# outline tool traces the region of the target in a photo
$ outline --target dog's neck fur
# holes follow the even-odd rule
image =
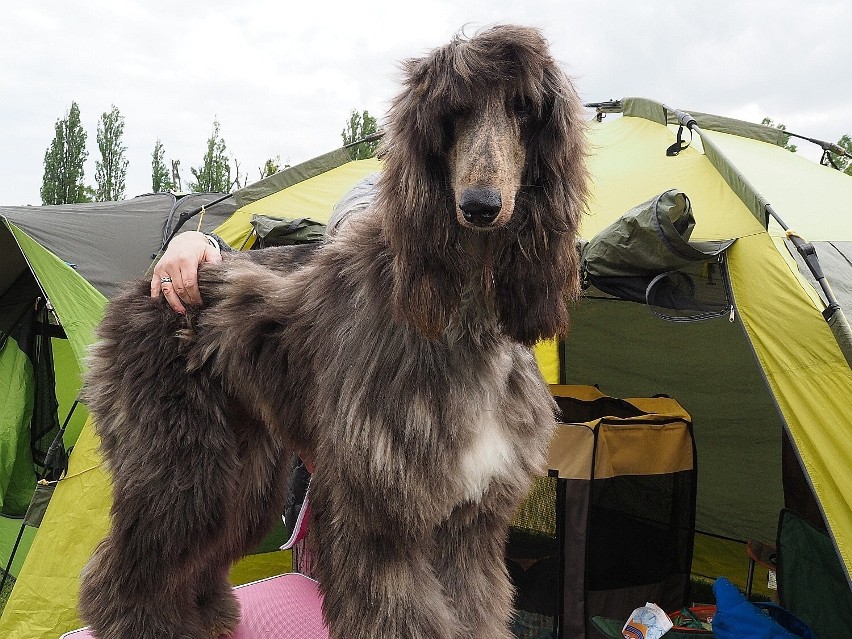
[[[467,232],[464,237],[465,253],[470,257],[469,275],[463,287],[458,308],[452,316],[445,332],[447,339],[451,341],[466,336],[479,346],[484,346],[485,342],[495,340],[500,333],[500,329],[495,300],[495,282],[493,258],[493,238],[483,233]]]
[[[463,230],[457,240],[460,244],[459,253],[464,256],[466,263],[458,266],[466,271],[466,275],[460,293],[457,306],[449,316],[447,324],[438,339],[444,340],[450,345],[460,341],[468,341],[480,348],[506,338],[501,333],[496,307],[493,257],[497,240],[496,234]],[[392,314],[391,303],[394,281],[392,276],[394,253],[382,230],[382,221],[377,208],[371,208],[348,222],[340,232],[341,237],[332,241],[328,247],[332,252],[340,254],[338,258],[347,263],[354,273],[370,273],[376,303],[387,305],[388,311]],[[437,336],[422,336],[428,340]]]

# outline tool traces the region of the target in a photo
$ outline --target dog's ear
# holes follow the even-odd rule
[[[413,325],[425,336],[438,337],[446,327],[450,316],[459,304],[461,288],[461,267],[465,260],[459,249],[458,228],[455,217],[455,203],[443,154],[449,133],[446,129],[446,105],[435,88],[435,77],[447,72],[440,67],[446,63],[444,51],[438,50],[426,58],[408,61],[403,68],[406,74],[404,91],[393,101],[388,114],[387,131],[382,152],[385,162],[381,177],[378,206],[383,210],[383,231],[393,256],[393,289],[391,298],[395,318]]]
[[[498,311],[505,332],[521,343],[530,345],[539,340],[567,333],[569,317],[567,305],[579,295],[579,261],[575,246],[575,239],[587,192],[586,153],[582,105],[571,83],[559,67],[549,60],[544,67],[541,95],[535,96],[539,111],[528,128],[528,152],[522,191],[518,195],[512,222],[518,225],[515,243],[502,250],[495,274]]]

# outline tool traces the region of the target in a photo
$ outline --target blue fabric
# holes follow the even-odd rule
[[[780,625],[803,639],[817,639],[813,632],[807,624],[788,610],[778,605],[767,602],[755,602],[753,605],[767,614]]]
[[[715,581],[713,589],[716,600],[717,610],[712,622],[714,639],[798,639],[798,637],[782,627],[771,618],[748,601],[745,597],[731,582],[724,578],[720,578]]]

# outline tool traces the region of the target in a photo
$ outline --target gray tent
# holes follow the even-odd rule
[[[205,206],[201,230],[209,231],[217,227],[233,213],[236,207],[233,197],[212,193],[201,193],[177,196],[167,192],[140,196],[125,201],[36,207],[0,207],[0,215],[70,265],[87,281],[107,297],[114,293],[118,284],[144,273],[152,262],[152,258],[174,232],[198,228],[201,206]],[[191,214],[192,221],[184,225],[185,218]]]

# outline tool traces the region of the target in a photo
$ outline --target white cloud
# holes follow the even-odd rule
[[[541,27],[584,98],[591,101],[635,95],[655,98],[674,106],[756,120],[768,115],[795,131],[834,141],[852,128],[852,93],[843,46],[852,30],[852,4],[845,1],[702,1],[649,0],[643,3],[614,0],[610,2],[475,0],[404,3],[388,0],[364,0],[358,4],[327,0],[294,3],[248,0],[239,3],[211,0],[203,4],[157,0],[44,1],[6,10],[0,29],[3,45],[0,84],[0,203],[39,203],[43,155],[53,136],[53,124],[77,100],[88,135],[87,181],[93,183],[98,116],[115,104],[125,117],[129,166],[127,196],[149,190],[151,153],[157,137],[164,142],[167,157],[181,160],[184,177],[200,162],[215,117],[229,148],[251,179],[267,157],[299,162],[336,147],[350,109],[359,108],[381,116],[398,87],[398,60],[423,54],[464,27],[467,31],[498,22],[520,22]]]

